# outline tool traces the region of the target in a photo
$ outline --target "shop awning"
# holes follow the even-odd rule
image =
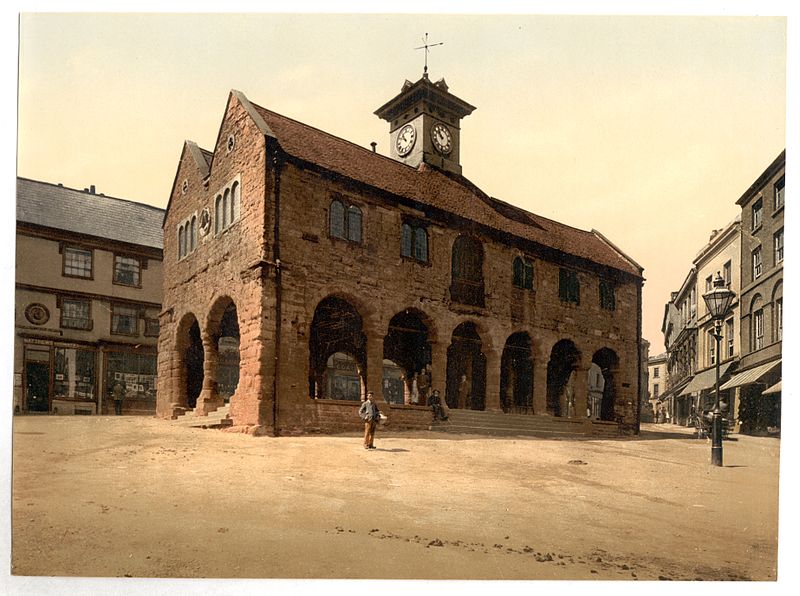
[[[680,395],[686,395],[702,391],[714,387],[716,380],[716,367],[697,373],[690,382],[680,393]],[[720,378],[722,378],[733,363],[729,362],[720,365],[719,370]],[[725,388],[722,385],[720,389]]]
[[[757,382],[762,377],[781,364],[781,359],[768,363],[737,373],[728,381],[719,388],[724,390],[741,386]]]
[[[674,396],[679,395],[682,389],[690,382],[692,377],[690,377],[683,381],[676,386],[671,388],[660,395],[659,395],[657,399],[662,402]]]
[[[762,395],[767,394],[774,394],[781,393],[781,385],[782,381],[779,381],[773,385],[762,392]]]

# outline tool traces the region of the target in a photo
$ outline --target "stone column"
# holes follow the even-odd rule
[[[447,359],[447,346],[444,342],[438,341],[436,342],[430,342],[431,350],[431,384],[429,390],[429,395],[435,389],[439,391],[442,403],[445,403]]]
[[[548,360],[544,358],[537,358],[533,363],[533,410],[535,415],[548,415],[547,408],[547,376]]]
[[[210,412],[214,411],[223,405],[224,401],[218,394],[216,377],[218,364],[218,352],[216,344],[211,337],[204,335],[202,339],[204,354],[204,363],[203,367],[204,371],[203,386],[200,394],[198,398],[195,410],[196,414],[205,416]]]
[[[501,374],[500,367],[500,356],[496,350],[486,350],[484,353],[486,357],[486,392],[485,409],[488,411],[501,411],[500,394],[500,378]]]
[[[383,336],[370,330],[367,334],[367,391],[372,391],[376,401],[381,403],[385,402],[383,395]]]
[[[574,409],[573,418],[586,419],[587,406],[588,402],[588,378],[589,368],[582,365],[580,365],[573,369],[573,387]]]

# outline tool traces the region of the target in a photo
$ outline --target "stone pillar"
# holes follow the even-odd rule
[[[547,408],[547,376],[548,360],[544,358],[537,358],[533,363],[533,410],[535,415],[548,415]]]
[[[573,371],[573,387],[574,409],[573,418],[583,419],[587,418],[588,392],[588,377],[589,371],[588,367],[582,366],[577,366]]]
[[[496,350],[486,350],[484,353],[486,357],[486,392],[485,409],[488,411],[501,411],[500,394],[500,379],[501,375],[500,366],[500,356]]]
[[[204,363],[203,367],[204,371],[203,386],[200,394],[197,400],[195,411],[197,415],[205,415],[216,410],[224,404],[224,400],[218,395],[216,375],[217,375],[218,359],[218,352],[216,344],[212,338],[204,335],[202,339],[204,354]]]
[[[367,391],[372,391],[376,401],[381,403],[385,402],[383,394],[383,354],[384,350],[383,341],[383,336],[374,332],[368,332],[367,337]]]
[[[438,341],[436,342],[430,342],[431,350],[431,384],[429,390],[429,395],[435,389],[439,391],[442,403],[445,403],[447,359],[447,346],[444,342]]]

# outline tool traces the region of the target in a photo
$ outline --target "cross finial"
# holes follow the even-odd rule
[[[443,45],[443,42],[431,44],[428,43],[428,34],[426,31],[423,41],[424,45],[413,49],[417,50],[424,49],[425,59],[423,78],[428,79],[427,69],[428,70],[427,60],[429,48],[432,47]]]

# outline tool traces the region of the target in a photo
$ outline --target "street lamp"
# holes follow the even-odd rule
[[[722,323],[728,312],[735,295],[733,291],[726,287],[725,281],[718,272],[713,282],[713,289],[702,295],[714,324],[714,330],[712,334],[716,341],[716,392],[715,405],[712,414],[712,441],[711,464],[717,466],[722,466],[723,460],[722,433],[720,403],[720,344],[722,336]]]

